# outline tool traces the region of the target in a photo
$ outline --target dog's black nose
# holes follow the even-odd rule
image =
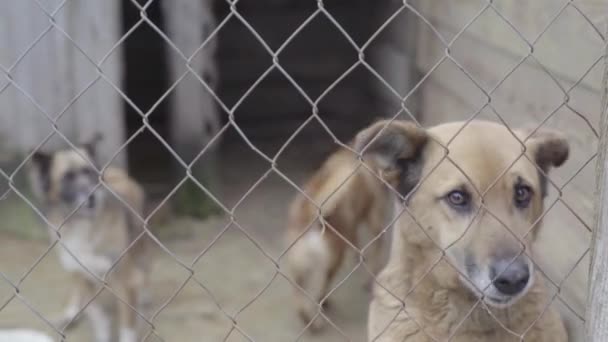
[[[524,290],[530,279],[530,272],[528,264],[524,261],[519,259],[511,263],[512,259],[508,260],[501,260],[495,263],[491,268],[490,275],[493,280],[493,284],[496,288],[499,291],[505,295],[516,295]]]

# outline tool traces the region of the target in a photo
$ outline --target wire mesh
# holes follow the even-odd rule
[[[99,183],[93,191],[101,187],[107,190],[138,218],[144,229],[130,244],[105,275],[100,277],[79,261],[80,265],[100,286],[88,303],[93,302],[102,291],[109,291],[138,315],[148,325],[143,340],[153,337],[162,340],[171,340],[171,336],[161,336],[157,331],[155,321],[187,284],[193,282],[202,288],[225,318],[232,323],[223,340],[228,340],[234,330],[246,340],[255,341],[239,324],[239,316],[266,292],[277,278],[282,278],[317,305],[317,314],[301,330],[295,340],[301,340],[315,319],[322,318],[346,340],[352,340],[323,310],[323,303],[360,268],[373,277],[364,256],[372,244],[386,234],[394,221],[387,225],[380,234],[361,247],[355,245],[329,224],[323,225],[342,239],[359,257],[357,263],[345,276],[338,280],[320,300],[312,297],[292,279],[291,275],[281,266],[282,260],[296,242],[289,245],[275,258],[237,219],[235,212],[241,203],[270,175],[278,175],[316,208],[319,218],[323,221],[324,203],[315,203],[306,191],[277,166],[278,159],[303,129],[312,122],[318,123],[337,145],[350,151],[361,162],[341,184],[346,183],[361,167],[376,174],[372,168],[363,162],[362,151],[356,151],[348,144],[340,140],[320,115],[319,103],[357,68],[364,67],[400,104],[399,110],[389,116],[389,123],[404,117],[423,127],[406,105],[409,98],[417,95],[420,89],[442,64],[451,62],[483,95],[484,101],[468,118],[452,139],[445,143],[437,142],[445,151],[445,155],[429,173],[430,174],[442,163],[450,163],[466,176],[465,172],[449,155],[450,145],[463,130],[484,111],[490,111],[501,124],[505,125],[522,147],[521,153],[487,189],[474,189],[482,199],[494,187],[517,161],[524,159],[536,165],[525,153],[525,143],[563,108],[569,109],[586,122],[591,134],[598,137],[596,129],[588,118],[571,105],[571,94],[606,56],[600,55],[572,85],[564,86],[557,75],[535,55],[535,47],[566,10],[574,10],[584,19],[605,45],[606,39],[602,31],[581,9],[578,1],[565,1],[534,38],[530,39],[503,13],[495,1],[485,1],[479,10],[449,40],[412,2],[402,1],[395,12],[363,43],[359,44],[326,7],[324,1],[318,0],[315,9],[288,37],[278,48],[274,50],[239,11],[239,1],[225,0],[229,7],[229,14],[209,31],[202,44],[190,55],[184,54],[160,27],[149,18],[147,11],[153,0],[143,5],[131,0],[141,17],[100,59],[91,58],[55,19],[68,1],[64,0],[52,10],[37,0],[35,2],[48,19],[48,26],[8,67],[0,65],[0,69],[7,82],[0,90],[0,94],[12,86],[35,107],[42,120],[47,120],[53,129],[11,173],[0,170],[0,174],[9,184],[8,192],[14,193],[30,207],[55,233],[56,237],[44,252],[15,283],[1,272],[2,280],[13,289],[13,294],[0,305],[0,311],[14,300],[20,301],[57,333],[62,340],[69,340],[65,327],[57,327],[22,295],[20,289],[24,282],[58,244],[76,258],[62,239],[61,228],[79,208],[75,208],[60,226],[52,224],[23,191],[17,187],[16,177],[36,152],[53,136],[58,136],[72,149],[77,151],[78,147],[59,129],[58,122],[73,104],[98,82],[106,82],[141,117],[141,127],[125,140],[106,163],[100,167],[90,163],[99,175]],[[186,69],[147,111],[140,109],[115,82],[104,74],[103,64],[129,37],[142,24],[152,28],[181,60]],[[50,113],[13,78],[14,71],[28,54],[52,30],[59,32],[84,56],[98,75],[57,113]],[[195,277],[195,266],[231,227],[236,228],[274,266],[274,273],[260,290],[234,313],[229,313],[204,283]],[[185,172],[184,176],[151,212],[143,216],[105,182],[102,176],[119,155],[144,131],[149,132],[161,143]],[[150,123],[150,115],[174,90],[186,76],[193,76],[227,115],[227,123],[218,130],[203,149],[189,162],[183,159],[170,144]],[[233,105],[229,106],[220,98],[214,85],[200,76],[193,60],[216,39],[224,26],[231,20],[241,22],[272,58],[271,64]],[[264,152],[244,133],[237,122],[235,113],[238,108],[269,74],[275,71],[283,75],[309,105],[311,113],[272,156]],[[227,224],[201,252],[190,262],[182,260],[149,230],[150,220],[186,182],[192,182],[218,205],[228,218]],[[368,60],[367,54],[375,40],[398,15],[407,11],[439,41],[444,51],[442,55],[404,96],[387,81]],[[171,296],[150,315],[146,315],[122,299],[109,284],[106,276],[142,237],[148,237],[189,274]],[[357,61],[330,85],[318,97],[311,97],[281,63],[281,54],[312,21],[320,17],[330,21],[357,53]],[[235,130],[251,150],[268,163],[268,168],[232,207],[226,206],[192,174],[194,165],[229,128]],[[479,18],[489,12],[495,13],[496,19],[509,26],[528,51],[491,87],[485,87],[453,53],[453,46]],[[494,94],[509,77],[525,63],[534,63],[562,93],[563,98],[524,139],[518,137],[493,102]],[[558,194],[538,219],[539,222],[559,203],[572,213],[588,231],[592,230],[570,204],[562,198],[564,190],[595,157],[595,153],[560,186],[537,165],[539,172],[545,176]],[[562,285],[588,254],[588,248],[571,267],[564,278],[558,281],[545,277],[555,289],[545,310],[555,301],[560,301],[583,322],[584,318],[561,297]],[[407,293],[405,298],[416,289],[418,284],[442,261],[447,262],[455,271],[464,276],[455,265],[451,265],[444,248],[434,240],[435,247],[442,250],[441,255]],[[496,220],[523,245],[523,240],[482,203],[475,216],[483,209]],[[403,314],[412,319],[404,298],[392,293],[401,306],[393,321]],[[418,222],[414,214],[404,207],[395,216],[395,221],[402,215],[409,215],[422,231],[426,231]],[[455,326],[447,340],[453,339],[462,323],[469,318],[466,314]],[[520,333],[505,328],[515,339],[524,340],[526,332]],[[483,298],[479,298],[468,314],[480,306],[487,308]],[[430,340],[436,340],[420,322],[415,322]],[[390,290],[374,279],[377,285],[390,293]],[[300,236],[313,228],[311,224]],[[520,252],[532,258],[528,251]],[[402,196],[392,188],[396,196]],[[452,245],[467,233],[468,229]],[[424,183],[423,178],[417,187]]]

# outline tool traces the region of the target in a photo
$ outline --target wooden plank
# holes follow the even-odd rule
[[[112,165],[126,167],[127,155],[127,149],[120,149],[126,138],[126,130],[124,119],[123,103],[119,94],[108,84],[101,79],[94,84],[74,102],[66,115],[66,120],[72,121],[73,127],[70,136],[77,143],[88,141],[99,132],[103,137],[98,146],[98,156],[100,165],[107,164],[113,156]],[[66,23],[62,23],[76,44],[94,61],[100,61],[110,50],[122,34],[121,30],[120,3],[114,0],[95,3],[71,2],[63,8]],[[70,96],[74,97],[86,87],[97,77],[96,67],[77,51],[71,42],[66,41],[64,48],[71,58],[60,61],[61,67],[69,71],[72,82]],[[118,45],[112,55],[101,65],[101,70],[106,78],[110,80],[117,86],[121,86],[123,70],[122,47]]]
[[[94,132],[101,132],[105,137],[98,152],[103,162],[107,162],[124,140],[124,132],[122,116],[122,103],[118,94],[101,80],[82,95],[78,95],[97,75],[97,69],[73,44],[77,45],[94,61],[99,61],[119,38],[121,26],[117,0],[99,2],[68,2],[54,17],[56,25],[66,31],[73,41],[57,30],[50,30],[20,61],[11,71],[11,76],[23,91],[18,90],[12,85],[0,95],[0,120],[5,122],[0,129],[0,133],[11,144],[11,149],[20,154],[26,153],[36,146],[52,131],[51,124],[43,111],[53,120],[78,96],[77,100],[65,112],[57,124],[59,129],[72,143],[76,144],[91,137]],[[0,18],[3,23],[0,51],[0,63],[8,69],[48,25],[48,19],[35,2],[13,2],[1,2]],[[105,75],[120,86],[121,58],[112,58],[100,67]],[[43,147],[48,150],[66,147],[66,142],[56,136]],[[126,155],[122,154],[115,163],[124,165]],[[56,5],[46,1],[47,5],[54,11]],[[120,49],[115,53],[120,57]],[[35,106],[28,97],[34,100]]]
[[[194,160],[219,129],[219,118],[216,104],[209,93],[202,87],[198,79],[190,74],[180,82],[175,89],[171,100],[170,133],[172,146],[185,163],[189,164],[188,173],[213,193],[218,191],[219,183],[214,149],[207,151],[205,164]],[[162,1],[167,30],[172,41],[187,57],[191,56],[207,37],[203,34],[209,34],[216,25],[210,1],[190,0]],[[177,213],[202,218],[207,217],[218,209],[193,180],[188,179],[173,196],[174,208]],[[212,43],[202,50],[191,63],[191,67],[200,75],[204,75],[205,81],[213,88],[217,79],[217,68],[214,57],[216,43]],[[186,69],[186,62],[178,55],[174,53],[169,55],[170,82],[174,82]],[[182,164],[175,161],[174,174],[176,181],[181,181],[187,172]]]
[[[608,341],[608,192],[608,106],[608,59],[604,60],[603,89],[602,114],[600,128],[601,133],[596,172],[596,182],[597,186],[596,197],[596,219],[591,250],[590,278],[588,292],[586,323],[587,342],[601,342]],[[606,44],[606,53],[608,53],[608,44]]]

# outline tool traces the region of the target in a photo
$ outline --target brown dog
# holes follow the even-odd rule
[[[328,293],[331,281],[342,263],[349,245],[357,246],[358,227],[363,223],[375,237],[385,228],[389,198],[384,184],[366,168],[360,166],[355,154],[345,149],[341,149],[330,156],[302,189],[316,204],[311,203],[304,195],[298,194],[291,204],[288,215],[287,240],[288,246],[294,245],[288,250],[287,259],[288,267],[295,281],[306,293],[295,289],[297,310],[304,323],[309,323],[319,312],[319,302],[325,298]],[[374,275],[381,267],[382,239],[378,239],[369,246],[369,259],[365,263]],[[320,328],[324,320],[316,319],[311,325],[313,330]],[[322,219],[320,219],[316,205],[321,206]]]
[[[474,120],[459,132],[465,123],[448,123],[425,130],[405,121],[383,122],[372,125],[357,136],[355,147],[386,177],[404,198],[395,200],[396,215],[400,215],[395,224],[391,254],[387,265],[380,274],[370,308],[368,332],[370,341],[397,342],[447,341],[462,342],[544,341],[549,342],[567,341],[566,332],[558,312],[550,303],[550,294],[532,261],[530,249],[542,222],[543,200],[548,184],[545,173],[567,161],[569,148],[567,141],[559,133],[539,131],[525,141],[525,156],[521,156],[523,146],[502,124]],[[524,132],[516,132],[522,141],[529,135]],[[443,146],[455,136],[448,146],[448,160]]]
[[[56,247],[61,265],[69,274],[74,287],[70,300],[57,324],[59,329],[77,319],[76,314],[93,298],[101,284],[99,279],[105,276],[109,286],[117,296],[137,310],[149,273],[150,263],[146,252],[149,241],[145,235],[130,247],[132,242],[142,233],[143,227],[136,215],[142,215],[144,200],[144,193],[140,186],[123,171],[115,168],[107,168],[102,176],[106,186],[131,206],[130,210],[104,186],[96,187],[99,183],[99,176],[91,164],[95,162],[94,143],[84,145],[77,150],[67,149],[48,154],[40,152],[34,153],[31,178],[33,189],[43,204],[45,217],[53,227],[49,229],[51,240],[58,239],[54,229],[58,228],[62,243]],[[136,325],[137,313],[116,299],[114,307],[117,315],[111,314],[98,299],[88,304],[84,314],[90,320],[96,342],[133,342],[137,340]],[[112,329],[112,317],[118,317],[119,329]],[[117,332],[120,338],[111,337]],[[130,246],[128,253],[122,253]]]

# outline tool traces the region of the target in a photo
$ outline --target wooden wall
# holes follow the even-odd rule
[[[570,160],[550,176],[557,186],[563,187],[563,202],[558,202],[545,216],[545,227],[541,232],[538,247],[539,255],[552,255],[550,259],[539,259],[539,264],[553,282],[562,285],[560,296],[573,310],[561,306],[573,327],[574,340],[581,340],[585,307],[589,262],[588,253],[572,274],[568,273],[589,247],[591,234],[587,228],[593,225],[595,177],[595,160],[590,160],[597,150],[599,121],[601,105],[601,81],[604,63],[595,64],[605,51],[605,44],[598,32],[605,32],[608,15],[608,4],[604,1],[590,0],[576,1],[565,7],[566,2],[548,0],[536,1],[513,1],[493,2],[502,17],[492,9],[485,11],[475,20],[470,21],[482,10],[484,3],[472,0],[456,1],[417,1],[414,5],[447,41],[455,40],[450,49],[451,55],[470,75],[463,73],[455,63],[448,60],[435,69],[422,86],[422,115],[425,126],[443,122],[468,119],[486,103],[486,96],[475,83],[489,91],[496,87],[492,94],[492,106],[511,127],[536,126],[542,123],[543,127],[556,129],[566,134],[571,144]],[[423,73],[428,72],[445,54],[446,48],[426,23],[418,20],[417,68]],[[489,107],[481,111],[479,118],[498,121],[498,117]],[[534,44],[533,56],[522,61],[530,51],[528,43]],[[467,23],[471,23],[461,36],[455,38]],[[548,204],[556,198],[557,191],[553,191]]]
[[[54,18],[57,28],[50,26],[49,14],[55,12],[62,1],[42,0],[39,7],[36,2],[12,1],[0,2],[0,21],[2,25],[0,32],[0,63],[15,83],[4,88],[9,83],[4,72],[0,72],[0,134],[3,140],[4,159],[13,154],[23,154],[37,146],[54,129],[44,113],[54,120],[61,116],[57,121],[57,129],[75,144],[89,139],[96,133],[101,133],[106,137],[101,143],[101,162],[108,162],[125,139],[120,96],[107,81],[98,78],[97,64],[101,63],[99,69],[114,85],[120,86],[122,81],[122,58],[120,45],[108,54],[121,35],[119,2],[115,0],[99,2],[67,2],[57,12]],[[50,150],[65,145],[63,139],[56,136],[43,147]],[[118,164],[124,164],[127,156],[123,152],[114,161]]]

